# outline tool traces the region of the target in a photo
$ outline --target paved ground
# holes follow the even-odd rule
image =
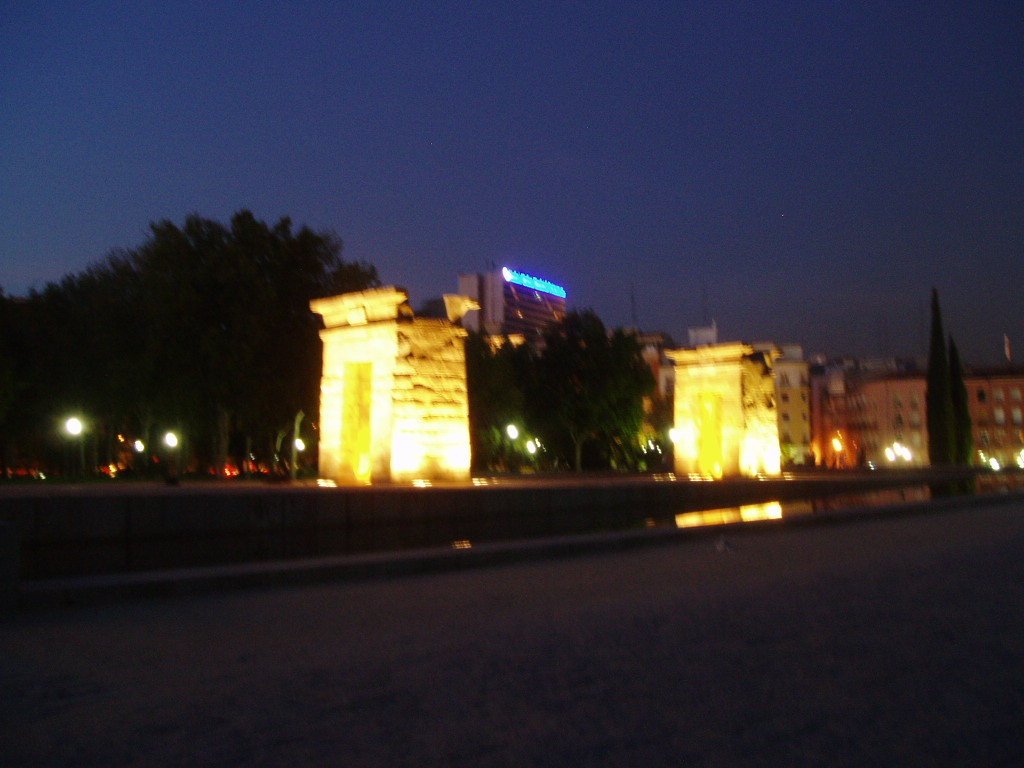
[[[716,536],[618,552],[399,579],[244,591],[33,612],[0,619],[0,766],[249,765],[455,766],[1024,765],[1024,504],[1020,503],[865,521]]]

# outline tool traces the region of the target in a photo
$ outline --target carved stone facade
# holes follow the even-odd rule
[[[415,318],[404,289],[386,287],[311,301],[312,310],[324,317],[320,420],[320,475],[344,484],[425,480],[468,479],[470,463],[468,408],[464,346],[465,330],[446,319]]]
[[[748,344],[728,343],[666,352],[675,365],[674,425],[676,471],[682,474],[697,474],[708,477],[739,475],[778,474],[780,470],[780,452],[772,365],[779,352],[774,348],[757,350]]]

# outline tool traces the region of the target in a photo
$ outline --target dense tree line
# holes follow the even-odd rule
[[[926,401],[929,459],[933,466],[951,465],[970,466],[974,452],[972,426],[962,364],[957,346],[951,335],[947,338],[944,332],[938,293],[933,289],[931,299],[931,325],[926,386]],[[970,490],[973,482],[966,482],[965,489]]]
[[[542,469],[580,469],[589,468],[644,469],[655,467],[662,460],[645,441],[652,434],[645,406],[656,387],[653,376],[643,359],[636,337],[619,329],[610,334],[596,314],[588,310],[569,312],[561,322],[547,329],[539,346],[504,344],[496,349],[482,336],[472,334],[467,343],[467,367],[474,463],[478,469],[516,470],[528,462]],[[515,437],[508,435],[507,426],[513,424]],[[535,453],[526,450],[531,440]]]
[[[342,242],[333,234],[294,227],[287,217],[270,226],[243,209],[226,225],[193,214],[180,226],[167,220],[152,224],[147,240],[136,249],[113,252],[103,262],[21,299],[0,295],[0,431],[4,466],[33,464],[67,468],[66,445],[58,427],[66,414],[81,414],[87,426],[88,463],[93,466],[114,461],[124,449],[117,436],[137,436],[155,450],[157,434],[166,429],[178,430],[186,442],[179,450],[194,470],[221,469],[230,458],[237,463],[250,454],[269,464],[299,412],[316,414],[321,360],[318,317],[309,311],[309,299],[379,285],[374,267],[341,260]]]

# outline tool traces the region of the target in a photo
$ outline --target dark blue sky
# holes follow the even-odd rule
[[[686,338],[686,328],[714,317],[724,338],[804,343],[807,353],[925,354],[930,287],[939,288],[947,325],[969,362],[997,362],[1007,332],[1024,360],[1024,3],[719,3],[662,3],[142,3],[2,3],[0,27],[0,287],[18,295],[145,240],[148,222],[195,213],[225,221],[239,208],[339,233],[348,259],[372,262],[385,282],[407,286],[414,304],[456,288],[456,274],[504,263],[564,284],[574,306],[593,308],[611,326],[632,324],[631,290],[640,326]]]

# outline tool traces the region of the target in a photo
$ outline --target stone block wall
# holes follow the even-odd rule
[[[402,481],[426,476],[435,479],[463,479],[469,476],[468,396],[465,367],[464,330],[448,321],[432,319],[416,319],[413,323],[398,326],[398,357],[394,368],[392,479]]]
[[[778,434],[770,353],[758,352],[746,344],[730,343],[669,352],[668,356],[675,361],[675,426],[679,437],[675,446],[675,464],[677,473],[717,476],[773,474],[778,472]]]
[[[320,411],[320,475],[347,484],[355,483],[469,478],[470,459],[464,343],[465,330],[446,319],[414,318],[403,291],[388,287],[314,301],[310,306],[324,317],[324,358]],[[365,448],[352,446],[365,438],[369,428],[370,466],[362,466],[367,460]],[[370,371],[369,395],[361,377]]]

